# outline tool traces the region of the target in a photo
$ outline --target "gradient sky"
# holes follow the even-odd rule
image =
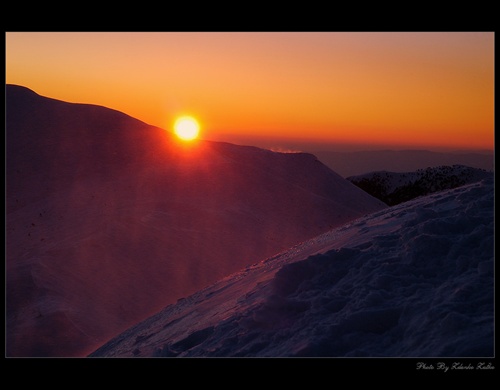
[[[232,142],[243,136],[349,143],[377,144],[411,147],[494,148],[494,32],[486,32],[181,32],[6,32],[6,82],[27,87],[41,95],[70,102],[98,104],[121,111],[145,122],[171,131],[173,122],[179,114],[193,114],[201,123],[201,138]]]

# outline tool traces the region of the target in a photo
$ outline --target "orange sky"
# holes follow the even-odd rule
[[[25,86],[44,96],[71,102],[98,104],[121,111],[145,122],[170,130],[177,115],[188,113],[195,115],[201,124],[201,138],[231,141],[242,135],[334,142],[461,148],[494,148],[494,32],[488,32],[323,32],[209,32],[195,33],[147,32],[88,33],[6,32],[6,82]]]

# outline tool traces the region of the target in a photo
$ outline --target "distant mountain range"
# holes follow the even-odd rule
[[[378,150],[345,152],[318,150],[310,150],[321,161],[343,177],[349,177],[377,171],[410,172],[431,167],[462,165],[489,171],[494,171],[494,152],[439,152],[423,150]]]
[[[422,196],[439,191],[455,188],[467,184],[477,182],[489,177],[493,177],[493,172],[475,168],[459,165],[444,166],[421,169],[414,172],[406,172],[404,173],[380,171],[382,172],[373,172],[355,176],[347,177],[348,180],[373,196],[392,206]]]
[[[240,269],[361,216],[387,207],[384,203],[366,193],[307,153],[278,153],[254,147],[204,141],[184,144],[163,129],[148,125],[123,113],[100,106],[65,102],[42,96],[23,86],[6,85],[6,356],[51,357],[85,356],[113,336],[170,304]]]

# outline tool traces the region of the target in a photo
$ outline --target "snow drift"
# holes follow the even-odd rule
[[[492,357],[494,353],[494,256],[493,177],[476,183],[422,197],[363,217],[304,242],[278,255],[250,266],[166,308],[111,340],[93,353],[91,357],[417,357]]]
[[[282,154],[252,147],[201,141],[190,144],[179,142],[163,129],[151,126],[117,111],[94,105],[69,103],[43,97],[23,86],[6,85],[6,356],[84,356],[115,335],[164,307],[244,267],[348,221],[386,206],[332,171],[310,154]]]

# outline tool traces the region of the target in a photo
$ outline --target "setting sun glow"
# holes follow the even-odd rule
[[[288,143],[352,144],[360,147],[474,149],[494,150],[495,31],[461,32],[299,32],[15,32],[6,32],[6,83],[24,86],[42,95],[69,102],[97,104],[120,111],[149,124],[162,128],[167,117],[171,130],[177,115],[201,114],[204,121],[199,135],[208,140],[254,145],[257,141],[281,147]],[[187,122],[174,132],[181,138],[194,140],[195,124]]]
[[[175,121],[174,127],[174,131],[177,136],[183,140],[189,141],[193,140],[198,137],[199,131],[199,125],[196,119],[192,117],[188,116],[184,116],[179,118]]]

